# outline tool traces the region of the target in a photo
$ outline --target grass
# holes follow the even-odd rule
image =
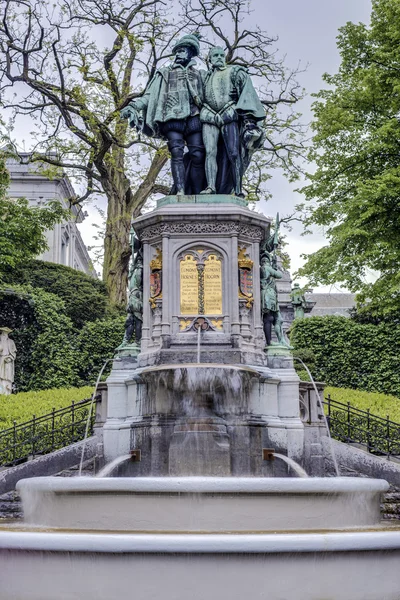
[[[77,402],[86,398],[90,398],[93,392],[93,387],[87,386],[79,388],[64,388],[25,392],[9,395],[0,395],[0,430],[12,427],[14,420],[18,423],[29,421],[34,415],[38,417],[51,412],[53,408],[57,409],[66,407],[72,404],[73,401]]]
[[[329,386],[325,388],[325,398],[329,393],[333,400],[347,404],[348,401],[352,406],[365,411],[369,408],[372,414],[385,418],[389,415],[390,420],[400,423],[400,399],[394,396],[381,393],[371,392]]]

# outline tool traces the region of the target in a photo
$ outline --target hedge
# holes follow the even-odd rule
[[[121,344],[124,334],[124,330],[125,316],[116,317],[87,323],[82,329],[76,339],[76,350],[79,357],[79,362],[77,366],[77,381],[79,385],[91,384],[95,384],[98,375],[106,360],[112,358],[115,354],[115,349]],[[102,379],[110,372],[112,364],[111,360],[104,371]]]
[[[400,402],[399,398],[392,395],[388,395],[374,392],[369,392],[329,386],[325,388],[325,398],[330,395],[332,399],[345,404],[349,402],[351,406],[366,411],[370,409],[371,414],[385,418],[389,417],[390,420],[400,423]]]
[[[15,364],[15,387],[17,391],[39,390],[44,389],[88,385],[95,382],[99,371],[105,360],[113,356],[116,348],[123,338],[125,316],[110,317],[87,323],[78,329],[65,312],[65,303],[59,296],[31,286],[14,286],[12,288],[0,286],[0,325],[7,325],[14,330],[12,335],[17,347],[17,356]]]
[[[36,418],[51,412],[53,408],[57,409],[66,407],[77,401],[92,397],[93,389],[92,385],[79,388],[75,388],[49,389],[38,391],[23,392],[10,395],[0,395],[0,430],[12,427],[14,420],[19,423],[31,420],[35,414]]]
[[[383,323],[378,325],[366,324],[360,324],[348,318],[337,316],[315,317],[296,320],[293,324],[290,339],[292,344],[297,352],[303,349],[311,350],[313,354],[313,360],[309,362],[305,361],[316,381],[323,381],[332,386],[391,394],[400,398],[400,370],[399,366],[400,346],[400,327],[390,323]]]
[[[29,286],[33,288],[39,288],[56,295],[64,301],[64,312],[71,320],[74,326],[81,327],[87,322],[103,318],[111,311],[108,301],[106,287],[104,283],[84,273],[63,265],[37,260],[31,260],[13,269],[5,270],[3,281],[10,286],[18,285]]]

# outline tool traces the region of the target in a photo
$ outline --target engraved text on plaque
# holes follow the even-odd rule
[[[186,255],[180,263],[180,313],[183,315],[198,315],[199,297],[199,287],[198,272],[195,259],[190,255]]]
[[[215,254],[211,254],[205,261],[204,276],[204,306],[205,314],[214,315],[222,314],[222,275],[221,262]]]

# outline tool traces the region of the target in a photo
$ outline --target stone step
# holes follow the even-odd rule
[[[395,502],[399,502],[400,504],[400,492],[389,492],[383,495],[383,502],[388,502],[392,503]]]
[[[400,504],[396,503],[383,503],[381,506],[384,513],[391,514],[396,514],[400,515]]]
[[[22,518],[22,505],[19,494],[15,491],[6,493],[0,496],[0,519],[17,519]]]
[[[383,495],[381,505],[381,509],[382,515],[384,520],[400,520],[400,490],[394,486],[390,486],[389,491]]]

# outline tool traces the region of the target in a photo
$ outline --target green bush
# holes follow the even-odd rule
[[[105,317],[110,309],[107,297],[106,287],[104,283],[72,268],[52,263],[36,260],[31,260],[13,269],[6,270],[3,278],[4,282],[12,287],[16,284],[35,288],[39,288],[56,295],[64,301],[64,314],[71,319],[74,326],[81,327],[84,323]]]
[[[77,356],[79,356],[78,375],[78,380],[80,385],[94,384],[105,361],[113,357],[116,349],[121,343],[124,335],[124,329],[125,317],[120,316],[88,323],[83,327],[78,336],[76,341],[77,349]],[[111,367],[111,360],[103,372],[103,380],[110,371]]]
[[[76,378],[76,356],[73,345],[74,331],[71,319],[65,315],[65,304],[59,297],[38,288],[15,286],[13,290],[0,288],[0,324],[9,326],[15,330],[12,335],[17,347],[15,385],[18,391],[37,390],[63,386],[68,387],[74,385]]]
[[[296,320],[292,326],[290,342],[297,350],[307,348],[313,352],[316,363],[308,365],[315,380],[323,381],[333,386],[391,394],[400,397],[400,372],[399,365],[400,345],[400,327],[390,323],[383,323],[378,325],[366,324],[359,324],[348,318],[336,316],[316,317]]]
[[[125,317],[119,315],[84,324],[78,330],[65,312],[65,302],[58,296],[38,288],[30,286],[0,286],[0,325],[7,325],[14,330],[12,335],[17,347],[17,355],[15,367],[15,387],[17,391],[37,390],[58,387],[79,386],[94,383],[105,360],[113,356],[116,349],[123,339]]]
[[[93,392],[93,387],[87,385],[86,387],[76,388],[49,389],[38,391],[23,392],[6,396],[0,394],[0,430],[6,429],[13,426],[14,419],[18,423],[31,420],[35,414],[36,418],[51,412],[53,408],[58,409],[66,407],[75,402],[91,397]]]
[[[365,411],[369,409],[372,414],[385,418],[389,417],[390,420],[400,423],[400,401],[398,397],[386,394],[341,388],[329,386],[325,388],[325,399],[329,394],[332,399],[345,404],[349,402],[352,406]]]

